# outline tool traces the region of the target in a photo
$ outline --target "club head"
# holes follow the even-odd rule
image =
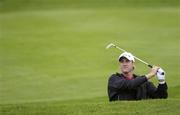
[[[112,48],[110,47],[114,47],[116,46],[112,43],[111,43],[107,45],[106,48],[107,49]]]

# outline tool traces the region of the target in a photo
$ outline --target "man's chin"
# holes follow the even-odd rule
[[[122,71],[122,73],[126,74],[130,73],[127,71]]]
[[[127,74],[131,72],[132,71],[127,70],[123,70],[122,73]]]

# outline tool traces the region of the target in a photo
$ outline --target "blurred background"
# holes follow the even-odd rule
[[[180,0],[0,0],[0,86],[0,104],[9,104],[26,102],[59,101],[64,101],[80,99],[91,99],[97,100],[102,99],[108,102],[107,89],[107,82],[110,75],[119,71],[117,58],[121,52],[115,49],[105,50],[106,45],[112,42],[132,53],[136,56],[152,64],[161,66],[167,73],[166,77],[169,88],[169,99],[180,99],[180,65],[179,67],[180,58]],[[145,74],[150,70],[146,66],[136,60],[136,68],[135,73],[139,75]],[[157,84],[155,77],[152,81]]]

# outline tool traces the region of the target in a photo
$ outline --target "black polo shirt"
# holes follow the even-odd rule
[[[145,76],[138,76],[134,74],[134,78],[130,80],[125,78],[123,75],[123,74],[116,73],[116,74],[111,75],[108,81],[108,91],[109,101],[122,100],[136,100],[152,98],[166,98],[168,97],[167,88],[167,84],[159,84],[157,88],[154,86],[152,82],[149,82]]]

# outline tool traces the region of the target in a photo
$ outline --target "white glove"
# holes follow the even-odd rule
[[[165,82],[165,71],[161,68],[159,69],[158,70],[156,74],[159,82],[159,84],[164,84]]]

